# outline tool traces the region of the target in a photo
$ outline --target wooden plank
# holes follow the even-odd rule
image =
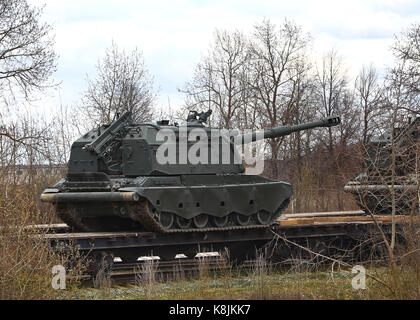
[[[348,216],[361,215],[365,215],[363,211],[359,210],[356,210],[352,211],[344,211],[324,212],[304,213],[285,214],[280,217],[280,221],[281,220],[292,218],[314,217],[329,216]]]
[[[325,224],[332,223],[330,224],[347,223],[375,223],[371,216],[363,215],[364,216],[357,215],[355,216],[323,216],[308,218],[297,218],[295,217],[284,220],[277,221],[282,226],[312,225],[319,224]],[[375,221],[382,223],[392,223],[392,216],[375,216]],[[396,223],[406,222],[410,221],[410,216],[396,216],[395,219]],[[418,222],[420,221],[419,217],[416,217],[415,221]]]
[[[68,233],[54,234],[50,234],[44,235],[45,238],[54,239],[84,239],[105,238],[128,237],[135,237],[139,238],[143,237],[147,238],[155,234],[151,232],[113,232],[109,233],[105,232],[82,232],[80,233]]]

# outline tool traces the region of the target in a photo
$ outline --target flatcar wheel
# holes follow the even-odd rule
[[[256,219],[260,225],[266,225],[270,223],[271,221],[272,214],[269,212],[264,210],[260,210],[256,215]]]
[[[193,222],[195,227],[200,229],[206,227],[208,223],[209,218],[208,215],[204,214],[200,214],[202,215],[195,216],[193,219]]]
[[[220,217],[214,217],[213,215],[212,219],[212,223],[214,226],[219,228],[224,227],[227,225],[228,221],[228,216]]]
[[[159,215],[159,221],[163,228],[166,229],[170,229],[173,225],[174,221],[174,217],[172,213],[168,212],[161,212]]]
[[[249,216],[244,215],[240,214],[235,214],[234,217],[234,219],[237,225],[242,226],[246,226],[250,223],[251,217]]]
[[[182,217],[178,216],[176,216],[176,225],[181,229],[185,229],[190,228],[191,224],[191,219],[186,219]]]

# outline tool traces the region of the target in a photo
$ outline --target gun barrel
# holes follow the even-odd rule
[[[234,140],[236,144],[243,144],[263,139],[272,138],[289,135],[294,132],[320,127],[330,127],[339,125],[341,121],[339,116],[331,116],[317,121],[304,123],[296,125],[289,125],[277,127],[270,129],[255,131],[237,136]]]

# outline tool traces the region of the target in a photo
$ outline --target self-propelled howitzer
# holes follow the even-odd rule
[[[92,130],[73,143],[66,176],[52,187],[45,190],[40,197],[42,201],[50,202],[55,206],[57,215],[76,231],[109,231],[144,230],[156,232],[188,232],[237,228],[248,228],[271,224],[286,208],[292,195],[292,186],[286,182],[271,180],[258,175],[246,175],[244,166],[235,144],[287,135],[297,131],[339,125],[339,117],[329,117],[319,121],[290,126],[285,126],[233,136],[215,128],[203,126],[211,112],[199,113],[194,111],[189,114],[186,125],[170,124],[166,119],[155,123],[135,124],[131,122],[130,113],[126,113],[111,123]]]
[[[348,182],[344,189],[347,192],[351,193],[360,207],[364,210],[366,214],[380,214],[391,215],[393,212],[399,215],[410,214],[418,210],[419,202],[418,191],[419,189],[420,177],[418,170],[420,163],[418,155],[420,151],[420,116],[401,127],[387,130],[383,135],[373,138],[371,142],[364,147],[364,163],[365,171],[357,176],[355,179]]]

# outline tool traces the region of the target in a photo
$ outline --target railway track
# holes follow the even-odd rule
[[[115,263],[112,270],[109,275],[114,281],[120,283],[120,282],[136,284],[146,283],[150,281],[150,277],[153,277],[153,281],[162,281],[183,279],[192,274],[203,272],[223,271],[231,268],[227,260],[220,256],[216,257],[206,257],[195,259],[181,258],[170,261],[150,260],[143,261],[136,263]]]
[[[95,276],[100,269],[108,270],[112,278],[121,280],[141,276],[144,267],[157,267],[155,271],[164,278],[170,276],[179,267],[186,273],[197,272],[202,266],[203,258],[194,258],[198,255],[208,252],[227,252],[229,262],[222,264],[221,257],[205,258],[209,269],[241,264],[254,259],[261,254],[273,263],[286,260],[296,253],[293,247],[286,243],[284,239],[309,248],[313,252],[318,252],[330,256],[336,256],[346,252],[351,252],[351,259],[360,259],[364,253],[378,247],[371,242],[378,239],[379,231],[375,225],[380,225],[385,234],[391,231],[391,216],[375,216],[375,221],[361,211],[347,211],[345,212],[327,212],[284,215],[281,220],[265,228],[237,229],[222,231],[213,230],[205,232],[174,233],[136,232],[91,232],[73,233],[64,224],[31,226],[32,230],[42,231],[37,235],[48,241],[52,250],[63,250],[76,248],[93,262],[88,269],[88,274]],[[400,226],[410,221],[410,216],[398,215],[395,222]],[[138,259],[150,259],[151,255],[160,259],[152,266]],[[185,259],[176,259],[180,254],[184,255]],[[306,252],[299,253],[304,259]]]
[[[183,258],[176,259],[169,261],[161,261],[157,259],[153,260],[139,261],[136,263],[131,263],[115,262],[111,270],[108,275],[109,279],[114,283],[123,284],[132,284],[137,285],[146,284],[152,282],[164,282],[172,280],[177,280],[186,279],[191,276],[204,275],[232,270],[232,266],[229,260],[222,256],[207,256],[193,259]],[[256,268],[256,261],[252,260],[246,260],[240,266],[242,271],[247,270],[252,270]],[[83,276],[83,280],[91,281],[95,284],[97,273],[90,273]]]

